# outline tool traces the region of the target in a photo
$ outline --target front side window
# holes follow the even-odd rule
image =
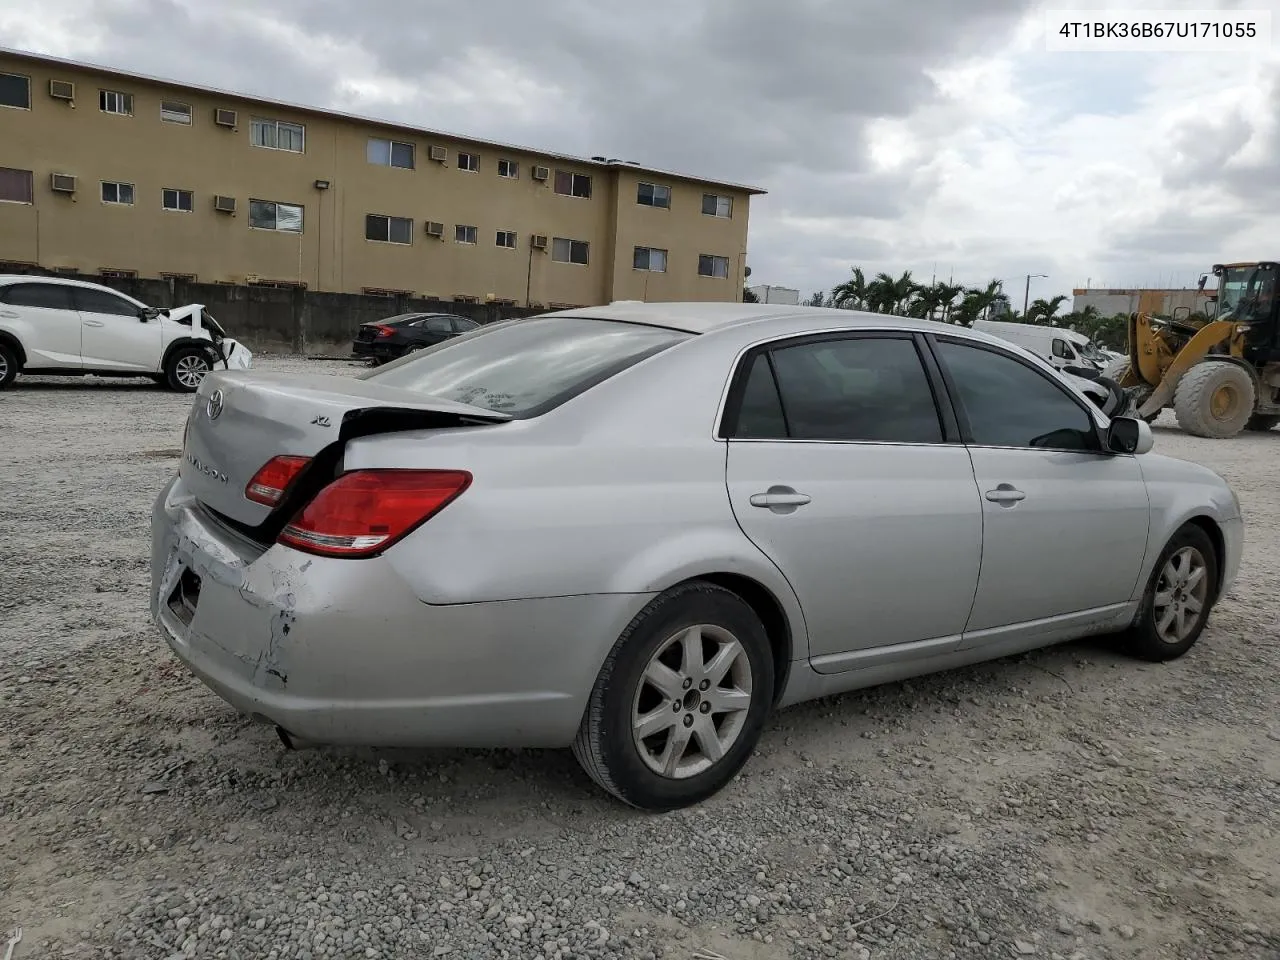
[[[366,216],[366,240],[402,244],[410,244],[412,239],[413,223],[411,219],[391,216],[370,214]]]
[[[81,288],[75,288],[74,293],[74,299],[78,310],[82,312],[116,316],[133,317],[138,317],[138,307],[129,301],[105,291]]]
[[[662,249],[643,247],[636,246],[633,252],[633,266],[635,270],[654,272],[666,272],[667,260],[667,251]]]
[[[164,210],[184,212],[191,212],[193,208],[193,192],[189,190],[166,188],[162,190],[162,206]]]
[[[415,165],[415,144],[379,138],[370,138],[367,143],[367,159],[369,163],[405,169],[413,169]]]
[[[134,201],[134,186],[128,183],[114,182],[101,182],[101,198],[103,203],[110,204],[132,205]]]
[[[445,317],[432,317],[414,325],[425,328],[429,332],[435,334],[453,334],[453,326],[449,318]]]
[[[703,254],[699,256],[698,275],[705,277],[727,279],[729,275],[729,258]]]
[[[488,325],[464,337],[453,338],[415,353],[410,360],[378,368],[359,376],[377,383],[506,413],[518,418],[537,416],[631,366],[693,336],[682,331],[579,317],[548,316]]]
[[[299,233],[303,232],[303,207],[298,205],[250,199],[249,225],[253,228],[286,232]]]
[[[30,109],[30,78],[24,75],[5,73],[0,73],[0,106],[22,109]]]
[[[592,194],[592,179],[589,175],[574,173],[557,169],[555,176],[554,191],[560,195],[590,199]]]
[[[1090,451],[1100,451],[1100,442],[1091,416],[1067,391],[1033,368],[1003,353],[942,339],[936,348],[939,359],[947,369],[957,395],[954,400],[967,419],[972,444],[983,446]]]
[[[4,167],[0,167],[0,202],[28,204],[33,203],[33,171]]]
[[[19,283],[0,289],[0,301],[11,306],[46,309],[75,310],[71,294],[72,287],[64,285],[33,283]]]
[[[574,240],[567,238],[555,237],[552,243],[552,260],[556,262],[589,265],[589,242]]]
[[[251,120],[251,142],[253,146],[290,152],[302,153],[304,149],[305,127],[301,124],[256,117]]]
[[[814,341],[776,348],[758,356],[745,381],[736,436],[745,428],[752,438],[786,438],[813,441],[850,441],[918,444],[943,442],[942,424],[929,381],[914,343],[908,338],[871,336]],[[785,432],[778,434],[779,423],[785,424]]]

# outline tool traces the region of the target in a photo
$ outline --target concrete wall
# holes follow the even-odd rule
[[[482,324],[536,314],[535,309],[479,303],[472,304],[406,297],[383,297],[235,285],[195,283],[177,280],[81,278],[107,285],[152,306],[171,307],[200,302],[233,337],[256,349],[299,352],[348,354],[358,325],[407,312],[441,312],[464,316]]]
[[[34,203],[0,203],[0,261],[79,270],[86,275],[114,269],[154,278],[167,274],[194,275],[200,282],[285,282],[324,292],[401,291],[424,298],[492,297],[521,304],[582,305],[621,299],[734,301],[741,300],[751,190],[698,179],[657,173],[615,161],[577,160],[261,101],[40,58],[0,54],[0,71],[29,78],[29,108],[0,107],[0,167],[32,173]],[[303,125],[305,134],[302,152],[255,146],[250,137],[254,117]],[[301,233],[249,226],[252,199],[302,206]],[[371,137],[413,145],[412,170],[370,162],[368,152]],[[411,220],[409,243],[368,240],[365,228],[367,214]],[[632,263],[636,245],[668,250],[667,272],[636,271]],[[588,243],[588,264],[557,262],[552,253],[556,237]],[[669,186],[673,197],[667,210],[639,204],[637,190],[641,181]],[[556,192],[558,171],[591,178],[589,199]],[[99,109],[102,89],[131,95],[133,115],[114,115]],[[725,257],[731,266],[727,278],[699,277],[699,254]],[[103,203],[103,180],[133,185],[133,204]],[[730,196],[731,217],[702,214],[703,193]],[[190,212],[163,209],[164,189],[192,191]],[[190,106],[190,124],[162,121],[162,100]],[[75,83],[75,106],[50,96],[51,79]],[[51,191],[53,172],[77,177],[75,195]],[[214,196],[235,197],[236,213],[215,212]],[[236,128],[215,124],[216,110],[236,110]],[[496,245],[499,230],[516,232],[516,248]],[[458,226],[475,228],[475,244],[456,240]],[[479,157],[475,172],[458,164],[462,152]],[[499,160],[514,163],[516,176],[499,176]],[[429,221],[445,225],[442,239],[427,234]],[[430,159],[432,147],[446,150],[443,163]],[[548,237],[545,250],[532,247],[534,235]],[[534,179],[534,166],[548,168],[547,179]]]
[[[1172,316],[1175,310],[1190,312],[1204,312],[1210,296],[1214,294],[1215,290],[1201,291],[1194,289],[1077,289],[1073,291],[1073,311],[1081,311],[1087,306],[1093,306],[1103,317],[1136,312],[1167,316]]]

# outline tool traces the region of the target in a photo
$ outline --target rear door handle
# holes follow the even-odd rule
[[[1011,505],[1025,499],[1025,493],[1015,488],[1010,484],[1004,483],[998,485],[996,489],[990,490],[985,493],[985,497],[989,501],[1002,504]]]
[[[94,320],[86,320],[82,322],[85,326],[94,327],[102,327],[105,325],[103,322]]]
[[[748,499],[752,506],[763,508],[793,508],[811,503],[811,497],[797,492],[789,487],[775,486],[770,488],[767,492],[754,494]]]

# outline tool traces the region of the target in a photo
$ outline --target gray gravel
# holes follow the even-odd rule
[[[1199,647],[1181,662],[1159,667],[1131,662],[1099,643],[1076,645],[790,709],[775,718],[742,778],[703,807],[660,817],[638,815],[601,797],[566,753],[547,751],[283,751],[269,729],[247,723],[184,673],[147,623],[147,524],[153,496],[175,466],[188,399],[147,386],[97,381],[24,381],[0,398],[0,930],[24,927],[14,960],[29,958],[651,958],[1121,958],[1280,957],[1280,607],[1273,572],[1280,545],[1280,432],[1211,443],[1157,427],[1157,450],[1210,463],[1238,487],[1249,522],[1244,570]],[[258,357],[261,367],[346,370],[350,364]]]

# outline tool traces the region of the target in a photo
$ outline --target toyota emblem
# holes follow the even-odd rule
[[[211,394],[208,401],[206,410],[209,421],[215,420],[220,416],[223,410],[224,399],[222,391],[218,389]]]

